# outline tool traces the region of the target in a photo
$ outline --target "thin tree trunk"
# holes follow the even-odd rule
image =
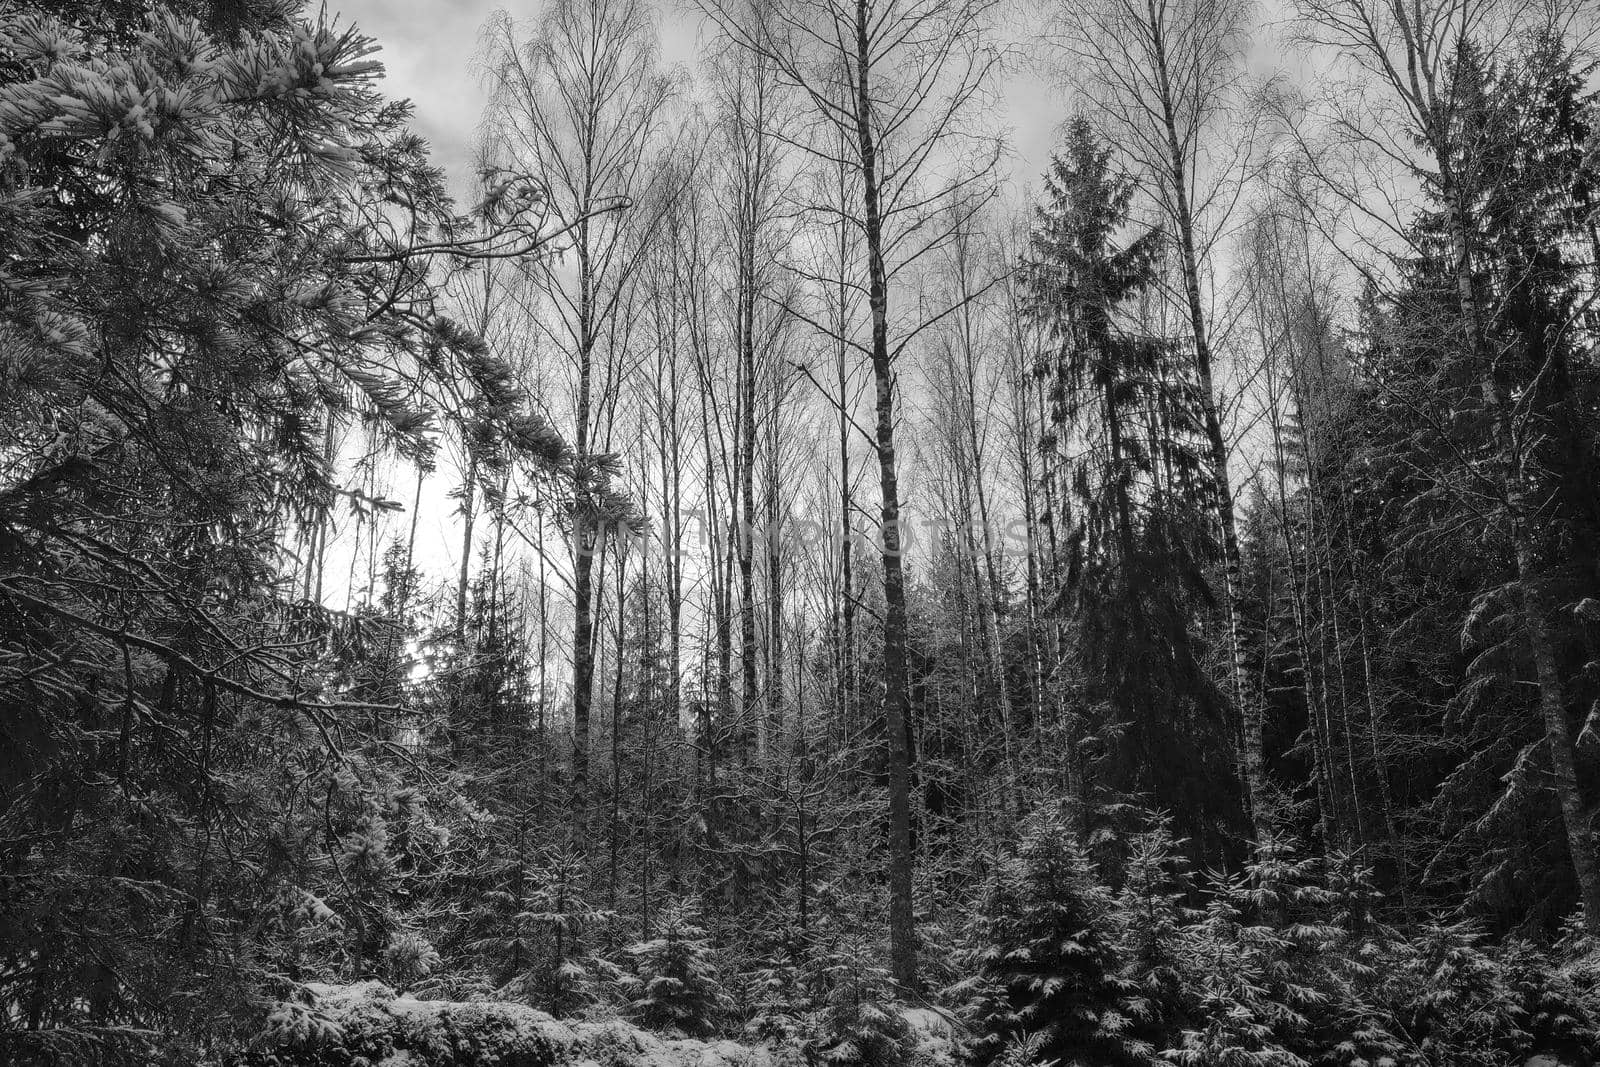
[[[1013,718],[998,617],[1003,610],[1003,594],[994,560],[988,498],[984,482],[983,457],[977,427],[978,388],[971,291],[968,278],[967,234],[958,234],[956,267],[961,287],[962,408],[961,417],[967,461],[965,472],[973,485],[969,495],[976,508],[982,531],[981,541],[968,536],[974,555],[974,582],[978,605],[978,621],[982,631],[987,671],[996,704],[1003,743],[1006,797],[1022,802],[1016,786],[1016,763]],[[981,551],[986,590],[979,581],[976,556]]]
[[[839,738],[841,747],[850,733],[857,697],[853,515],[852,472],[850,458],[850,399],[848,389],[848,349],[844,340],[849,322],[849,291],[845,281],[845,266],[848,254],[846,220],[841,216],[836,230],[840,278],[837,290],[838,324],[835,357],[838,389],[837,442],[839,464],[840,562],[839,614],[841,621],[839,640],[840,684],[838,714],[840,718]],[[842,164],[839,170],[838,195],[842,204],[847,194],[845,171]],[[842,160],[847,146],[840,144],[840,156]]]
[[[626,557],[619,548],[616,554],[616,617],[615,640],[616,676],[613,683],[611,726],[611,790],[609,820],[608,903],[612,911],[616,909],[619,878],[620,834],[621,750],[622,698],[624,670],[625,614],[625,569]]]
[[[1153,0],[1146,0],[1149,26],[1152,33],[1161,114],[1169,155],[1172,202],[1187,309],[1195,349],[1194,357],[1222,536],[1224,583],[1223,604],[1234,702],[1242,722],[1243,749],[1239,763],[1257,842],[1261,841],[1266,831],[1268,815],[1263,779],[1263,728],[1260,705],[1249,694],[1237,603],[1241,586],[1241,562],[1227,447],[1221,426],[1213,374],[1213,358],[1202,300],[1192,209],[1189,201],[1187,156],[1178,135],[1173,89],[1168,72],[1164,24]]]
[[[768,633],[767,718],[780,738],[787,738],[789,734],[785,720],[785,679],[783,617],[784,596],[782,522],[778,489],[778,439],[776,402],[771,407],[767,449],[767,480],[765,506],[767,559]]]
[[[748,760],[752,731],[760,749],[759,708],[758,651],[754,597],[754,563],[756,532],[754,493],[755,448],[756,444],[754,301],[754,220],[753,193],[746,191],[747,200],[741,221],[739,273],[739,368],[737,376],[740,412],[737,466],[739,473],[734,545],[739,573],[741,695],[739,737],[742,755]]]
[[[454,622],[457,639],[464,642],[466,636],[468,599],[475,519],[477,460],[476,452],[469,447],[469,461],[462,487],[462,507],[463,521],[462,552],[456,589]]]
[[[889,927],[892,969],[897,982],[909,990],[917,983],[917,949],[913,907],[913,864],[910,813],[909,685],[907,661],[907,612],[901,544],[900,509],[894,433],[894,382],[889,350],[887,274],[884,262],[878,167],[869,82],[869,20],[866,0],[856,0],[855,115],[864,205],[872,359],[876,391],[876,443],[880,484],[885,607],[884,629],[884,701],[889,783]]]

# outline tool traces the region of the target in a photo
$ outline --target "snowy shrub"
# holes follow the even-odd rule
[[[1571,1062],[1588,1062],[1600,1053],[1600,1033],[1593,1003],[1586,1000],[1578,986],[1564,970],[1551,966],[1550,955],[1524,942],[1514,941],[1501,948],[1500,954],[1506,977],[1520,1005],[1521,1027],[1529,1036],[1529,1050],[1538,1053],[1554,1053]]]
[[[1288,1047],[1307,1024],[1300,1006],[1317,997],[1314,991],[1296,986],[1292,995],[1275,980],[1276,964],[1288,950],[1288,940],[1270,926],[1248,924],[1238,905],[1241,893],[1223,892],[1213,897],[1201,920],[1189,931],[1183,964],[1185,995],[1191,1000],[1186,1015],[1198,1024],[1180,1033],[1177,1046],[1165,1053],[1171,1061],[1191,1067],[1211,1067],[1214,1063],[1240,1067],[1305,1067],[1307,1061]]]
[[[1378,992],[1399,1033],[1405,1034],[1413,1054],[1404,1062],[1473,1065],[1519,1063],[1538,1053],[1553,1053],[1570,1062],[1591,1063],[1600,1051],[1593,1014],[1571,982],[1552,965],[1549,957],[1515,941],[1499,948],[1487,947],[1470,923],[1426,925],[1415,937],[1394,939]]]
[[[509,1004],[424,1002],[395,997],[392,991],[378,983],[365,983],[348,989],[323,990],[317,1006],[281,1005],[272,1012],[266,1028],[236,1067],[344,1067],[404,1063],[413,1067],[550,1067],[560,1061],[560,1047],[549,1031],[552,1020],[530,1009]]]
[[[325,1012],[313,1006],[292,1001],[278,1003],[269,1013],[261,1036],[264,1044],[304,1048],[335,1044],[342,1041],[344,1034],[342,1028]]]
[[[402,932],[394,935],[383,952],[384,961],[390,974],[401,980],[412,980],[428,976],[441,964],[440,954],[428,940],[414,933]]]

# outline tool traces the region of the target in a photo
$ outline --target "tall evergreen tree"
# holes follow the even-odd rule
[[[1083,802],[1141,791],[1184,817],[1184,829],[1209,844],[1231,815],[1224,762],[1229,758],[1221,702],[1204,666],[1205,651],[1193,621],[1211,600],[1203,567],[1206,545],[1199,428],[1194,390],[1170,341],[1141,329],[1132,306],[1154,286],[1163,235],[1152,229],[1119,246],[1136,185],[1117,170],[1088,122],[1079,118],[1070,129],[1065,153],[1053,162],[1024,265],[1031,314],[1044,324],[1055,347],[1050,362],[1035,369],[1047,378],[1052,432],[1076,454],[1057,493],[1072,500],[1077,520],[1063,549],[1063,579],[1053,606],[1071,620],[1077,664],[1084,678],[1081,696],[1102,749],[1098,776],[1104,795]],[[1169,775],[1162,769],[1204,759],[1216,773]]]

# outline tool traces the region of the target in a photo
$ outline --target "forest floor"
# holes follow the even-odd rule
[[[335,1064],[361,1064],[373,1067],[797,1067],[806,1059],[798,1046],[746,1044],[727,1039],[702,1040],[658,1034],[621,1019],[586,1021],[561,1019],[525,1005],[502,1002],[465,1002],[412,999],[375,980],[346,985],[308,984],[310,1004],[285,1003],[273,1014],[262,1040],[242,1061],[243,1067],[323,1067]],[[950,1067],[956,1062],[951,1024],[935,1011],[914,1008],[903,1010],[913,1041],[915,1067]]]

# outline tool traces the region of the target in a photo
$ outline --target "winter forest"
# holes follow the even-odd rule
[[[355,15],[294,0],[0,0],[0,1063],[260,1067],[1398,1067],[1596,1063],[1600,1039],[1600,12],[1585,0],[534,0],[489,16],[469,53],[427,56],[483,99],[464,172],[447,174]],[[1050,114],[1040,159],[1013,136],[1018,94]]]

